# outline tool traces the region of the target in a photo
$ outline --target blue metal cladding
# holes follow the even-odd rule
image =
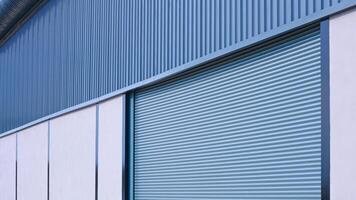
[[[6,131],[40,118],[118,90],[133,87],[153,78],[162,76],[179,69],[185,69],[237,50],[254,43],[318,19],[356,4],[356,0],[195,0],[153,0],[149,1],[135,0],[50,0],[14,35],[0,49],[0,85],[1,89],[0,104],[0,132]]]
[[[208,69],[200,71],[156,85],[141,89],[135,93],[134,144],[134,188],[135,200],[184,199],[249,199],[258,200],[296,199],[321,200],[321,50],[319,29],[311,32],[296,36],[285,42],[234,60],[222,63]]]

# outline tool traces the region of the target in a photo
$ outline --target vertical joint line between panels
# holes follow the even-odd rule
[[[126,109],[126,94],[123,94],[122,98],[122,102],[121,106],[122,110],[122,125],[123,123],[122,130],[122,199],[125,200],[126,200],[126,169],[127,171],[126,164],[126,133],[127,135],[126,126],[127,128],[126,122],[127,122],[126,118],[127,114]]]
[[[47,200],[51,199],[50,198],[50,120],[48,120],[48,130],[47,134],[48,132],[47,138],[48,136],[47,141]]]
[[[98,200],[98,168],[99,150],[99,104],[96,104],[96,123],[95,140],[95,200]]]
[[[16,137],[15,146],[16,150],[15,159],[16,157],[15,164],[15,200],[19,199],[18,198],[18,193],[17,195],[18,191],[18,133],[16,133]]]

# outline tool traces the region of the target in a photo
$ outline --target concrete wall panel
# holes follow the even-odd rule
[[[29,128],[22,131],[18,132],[18,173],[17,177],[18,185],[17,183],[18,200],[47,200],[47,185],[48,181],[47,177],[48,159],[48,122],[45,122],[38,125]]]
[[[95,200],[95,164],[96,122],[96,107],[92,106],[75,112],[73,112],[50,121],[50,175],[50,189],[49,194],[51,200],[76,200],[80,199],[87,200]]]
[[[122,97],[120,96],[102,103],[99,106],[99,133],[98,168],[98,200],[122,200],[122,151],[123,115],[123,104]]]
[[[0,199],[3,200],[15,200],[16,184],[16,135],[15,134],[2,138],[0,138]]]
[[[356,110],[356,25],[356,9],[340,14],[331,18],[330,22],[330,104],[331,108],[330,112],[331,128],[331,169],[330,173],[331,177],[331,200],[356,200]]]

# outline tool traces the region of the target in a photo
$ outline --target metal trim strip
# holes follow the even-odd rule
[[[125,118],[126,118],[125,138],[124,142],[125,142],[125,185],[125,190],[122,191],[126,194],[125,195],[124,200],[133,200],[134,198],[134,144],[134,96],[134,92],[131,92],[125,96],[126,98],[126,106],[125,111],[126,109],[126,114]]]
[[[321,45],[321,79],[322,83],[321,94],[321,105],[322,119],[321,123],[322,131],[322,138],[321,136],[322,143],[321,147],[322,151],[322,174],[321,178],[322,178],[321,182],[322,200],[330,200],[330,99],[329,64],[329,20],[327,19],[320,23]]]

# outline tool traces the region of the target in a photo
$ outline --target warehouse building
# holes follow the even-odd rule
[[[1,0],[0,8],[0,200],[187,200],[226,199],[248,200],[356,200],[356,78],[356,13],[356,0],[148,0]]]

